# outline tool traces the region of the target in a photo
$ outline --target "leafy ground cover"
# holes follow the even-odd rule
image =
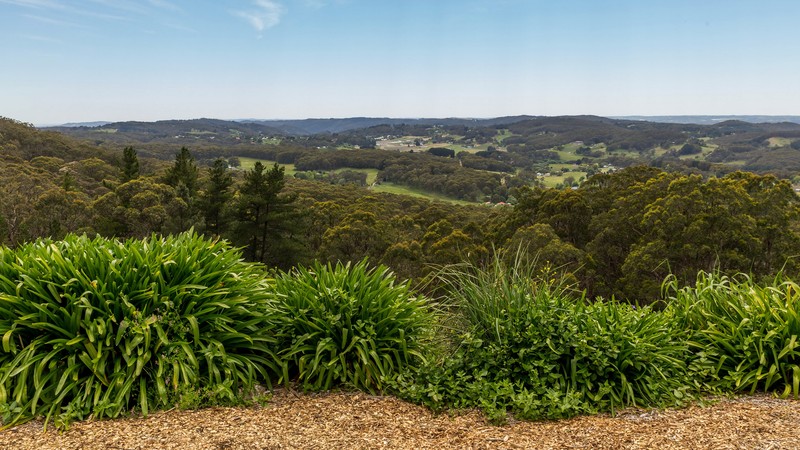
[[[673,328],[673,315],[615,302],[590,302],[580,294],[556,282],[547,273],[541,274],[519,262],[508,264],[499,258],[486,270],[469,267],[446,268],[440,275],[453,311],[460,319],[453,341],[455,350],[436,362],[420,368],[410,376],[399,380],[397,387],[400,396],[436,409],[481,407],[492,419],[503,420],[508,412],[525,419],[560,418],[636,405],[669,406],[680,404],[692,395],[692,380],[684,357],[688,348],[680,330]]]
[[[285,340],[279,344],[279,356],[288,363],[287,379],[295,380],[304,388],[310,390],[327,390],[334,386],[346,385],[372,392],[382,389],[385,381],[408,366],[413,366],[424,360],[434,317],[424,298],[416,297],[405,282],[396,284],[393,276],[386,267],[371,268],[363,261],[354,265],[347,264],[325,265],[318,263],[311,267],[299,267],[276,278],[275,291],[280,300],[276,303],[276,317],[280,324],[279,335]]]
[[[190,232],[174,237],[124,241],[71,236],[62,241],[40,240],[14,250],[0,249],[0,334],[3,340],[0,355],[0,407],[5,425],[41,415],[60,423],[88,417],[116,417],[135,408],[146,414],[152,408],[169,407],[187,400],[184,396],[211,398],[216,402],[230,402],[280,371],[270,330],[273,299],[260,267],[241,261],[239,253],[223,242],[206,240]]]
[[[458,265],[441,268],[432,288],[437,301],[419,296],[384,267],[370,268],[368,263],[302,266],[270,277],[263,266],[242,262],[239,251],[220,241],[209,240],[190,232],[175,236],[123,241],[72,235],[61,241],[42,240],[14,249],[0,248],[0,412],[5,427],[41,416],[62,427],[74,419],[114,417],[159,409],[248,404],[257,385],[285,384],[312,391],[346,388],[388,393],[437,410],[479,408],[498,423],[511,414],[522,419],[549,419],[616,411],[627,406],[677,406],[706,395],[764,391],[787,397],[800,397],[800,287],[781,277],[762,285],[746,277],[729,278],[701,273],[694,287],[681,287],[671,279],[664,285],[665,301],[656,308],[588,298],[559,281],[558,274],[500,255],[488,266]]]

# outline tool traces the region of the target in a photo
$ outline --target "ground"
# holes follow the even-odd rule
[[[579,448],[612,449],[800,449],[800,400],[779,400],[767,395],[746,396],[736,399],[725,399],[707,406],[696,406],[673,410],[623,410],[614,417],[603,415],[545,422],[512,422],[503,426],[492,426],[476,411],[458,415],[434,414],[423,408],[389,397],[379,397],[358,393],[301,394],[280,390],[264,407],[242,408],[215,408],[193,411],[169,411],[152,414],[148,417],[74,423],[67,432],[42,431],[42,422],[31,422],[0,433],[0,448],[29,449],[294,449],[308,448],[325,449],[388,448],[407,449],[511,449],[515,448],[556,449]]]

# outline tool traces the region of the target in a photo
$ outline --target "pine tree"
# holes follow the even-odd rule
[[[260,161],[256,163],[253,169],[245,173],[245,180],[239,191],[239,197],[236,205],[238,222],[237,236],[243,244],[248,245],[251,259],[273,265],[281,259],[278,254],[294,219],[294,212],[290,204],[295,200],[295,196],[285,195],[279,195],[285,185],[284,174],[284,168],[275,164],[268,172]]]
[[[180,230],[185,230],[192,226],[194,226],[198,218],[198,213],[196,201],[198,173],[199,171],[191,154],[186,147],[182,147],[179,153],[176,154],[176,158],[173,167],[169,168],[165,176],[165,182],[174,188],[176,194],[182,203],[175,213],[177,213],[176,222]]]
[[[180,184],[184,186],[191,197],[196,193],[198,174],[198,170],[193,157],[186,147],[182,147],[179,153],[177,153],[174,165],[167,170],[165,180],[167,184],[179,189]]]
[[[131,147],[125,147],[123,151],[123,166],[122,181],[123,183],[138,178],[140,174],[139,164],[136,150]]]
[[[220,235],[226,230],[229,220],[223,212],[233,196],[230,188],[233,183],[232,177],[228,170],[228,163],[222,158],[218,158],[209,170],[208,186],[202,198],[202,208],[207,230],[216,235]]]

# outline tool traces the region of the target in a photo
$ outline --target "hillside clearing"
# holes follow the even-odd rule
[[[33,449],[93,448],[162,449],[349,448],[490,448],[497,449],[526,448],[549,449],[574,448],[614,449],[757,448],[799,448],[800,402],[761,395],[722,400],[708,407],[694,406],[683,409],[655,410],[627,409],[612,417],[608,415],[588,416],[558,421],[528,422],[513,421],[503,426],[493,426],[475,411],[453,416],[432,413],[428,410],[390,397],[378,397],[360,393],[299,394],[281,389],[266,406],[259,408],[213,408],[201,410],[157,412],[146,418],[76,422],[62,434],[51,428],[42,433],[42,421],[35,421],[0,433],[0,448]]]

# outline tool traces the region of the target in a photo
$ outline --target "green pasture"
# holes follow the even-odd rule
[[[587,173],[583,171],[569,171],[561,175],[553,175],[542,178],[543,183],[546,187],[553,188],[560,184],[564,182],[567,177],[572,177],[576,182],[580,180],[581,177],[585,177]]]
[[[191,130],[185,133],[188,135],[215,135],[216,133],[209,131],[203,131],[195,129],[191,129]]]
[[[475,203],[462,200],[455,199],[443,195],[401,185],[387,182],[383,182],[381,183],[370,187],[370,189],[376,192],[382,192],[395,194],[406,195],[433,200],[443,201],[455,204],[467,205]]]
[[[507,129],[503,129],[498,131],[498,133],[495,137],[495,139],[498,143],[502,145],[504,140],[509,137],[513,136],[514,134]]]
[[[239,156],[236,157],[240,160],[242,170],[250,170],[254,167],[255,163],[259,161],[268,168],[274,165],[277,162],[271,160],[255,158]],[[285,168],[285,175],[289,176],[293,176],[296,172],[294,164],[278,164]]]
[[[781,137],[770,137],[768,140],[768,145],[771,147],[785,147],[791,145],[792,141],[792,139]]]

